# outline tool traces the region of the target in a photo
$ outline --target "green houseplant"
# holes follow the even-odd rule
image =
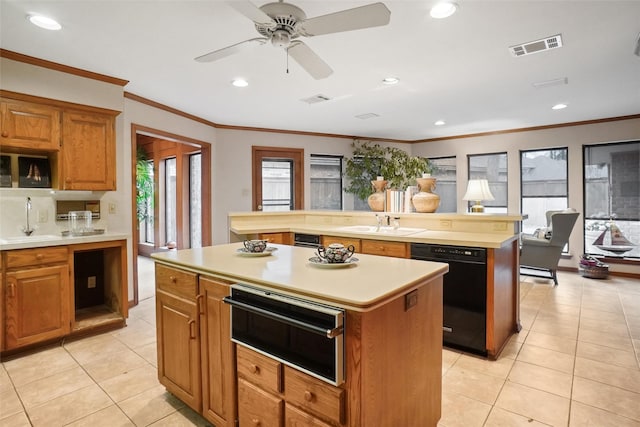
[[[151,220],[153,217],[153,205],[154,201],[153,196],[154,184],[152,172],[149,166],[149,161],[146,153],[144,149],[140,147],[137,147],[136,160],[136,194],[137,216],[138,222],[141,222],[145,220]]]
[[[346,159],[345,176],[350,180],[345,192],[353,194],[364,201],[372,192],[371,180],[375,180],[377,176],[383,176],[388,182],[388,187],[393,189],[404,190],[411,185],[416,185],[415,179],[423,174],[432,172],[431,164],[427,158],[418,156],[411,156],[403,150],[393,147],[383,147],[378,144],[354,141],[352,145],[353,153],[351,157]]]

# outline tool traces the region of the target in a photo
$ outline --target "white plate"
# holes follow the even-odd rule
[[[343,263],[330,263],[324,260],[319,257],[313,257],[309,259],[310,264],[319,268],[335,269],[340,268],[344,268],[349,267],[356,264],[359,260],[354,257],[352,257]]]
[[[246,257],[259,257],[270,256],[273,252],[277,250],[279,248],[273,247],[268,247],[262,252],[251,252],[249,251],[245,248],[238,248],[237,251],[238,255]]]

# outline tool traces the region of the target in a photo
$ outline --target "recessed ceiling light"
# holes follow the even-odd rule
[[[447,123],[443,120],[436,120],[438,121],[434,122],[434,125],[439,126],[445,125]]]
[[[246,87],[248,86],[248,82],[246,80],[239,78],[237,79],[235,79],[231,82],[233,86],[238,87]]]
[[[382,80],[383,85],[384,84],[389,85],[393,85],[398,83],[399,81],[400,80],[396,77],[387,77]]]
[[[566,108],[567,108],[567,104],[561,103],[555,105],[551,108],[554,110],[560,110]]]
[[[41,15],[33,14],[29,14],[28,18],[31,23],[41,28],[49,30],[59,30],[63,27],[58,22],[51,18]]]
[[[455,13],[458,7],[456,3],[448,1],[444,1],[438,3],[431,8],[430,13],[430,17],[438,19],[447,18]]]

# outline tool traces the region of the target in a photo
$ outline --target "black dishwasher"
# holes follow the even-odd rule
[[[486,249],[482,248],[411,243],[411,258],[421,260],[449,263],[449,272],[443,277],[443,344],[447,346],[486,356],[486,320],[487,288],[486,284],[487,268],[487,260]]]

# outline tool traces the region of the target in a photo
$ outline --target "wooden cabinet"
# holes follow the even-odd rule
[[[371,240],[363,239],[361,242],[361,253],[365,254],[389,256],[391,257],[408,258],[410,257],[410,251],[409,244],[405,242],[386,241],[376,240]]]
[[[292,245],[292,233],[288,232],[275,232],[273,233],[262,233],[258,234],[258,239],[268,240],[269,243],[277,244]]]
[[[229,284],[223,281],[156,263],[156,316],[158,367],[159,380],[168,390],[193,409],[201,414],[217,426],[234,426],[236,418],[236,389],[233,346],[230,340],[230,310],[221,299],[229,293]]]
[[[323,235],[321,238],[321,244],[325,247],[332,243],[338,243],[342,244],[346,247],[353,245],[354,247],[355,253],[361,253],[361,240],[353,238],[337,236],[327,236]]]
[[[5,351],[64,336],[70,332],[71,317],[70,305],[70,286],[67,248],[44,248],[9,251],[5,259],[6,273],[5,306]]]
[[[268,357],[242,346],[237,346],[238,397],[238,415],[241,426],[333,426],[342,426],[345,420],[345,392],[343,388],[333,386],[294,369]]]
[[[0,100],[0,149],[13,155],[22,153],[47,157],[50,163],[52,188],[67,190],[112,191],[116,189],[116,155],[115,118],[118,112],[111,110],[74,104],[6,91],[1,91],[3,96]]]
[[[60,148],[61,131],[60,124],[61,110],[55,107],[33,103],[7,99],[0,99],[0,112],[1,116],[0,135],[0,146],[14,148],[25,149],[29,151],[34,150],[54,151]]]
[[[74,111],[64,111],[62,124],[63,134],[63,140],[62,161],[60,185],[64,190],[82,190],[103,191],[116,189],[115,142],[115,122],[113,116],[98,113]]]

